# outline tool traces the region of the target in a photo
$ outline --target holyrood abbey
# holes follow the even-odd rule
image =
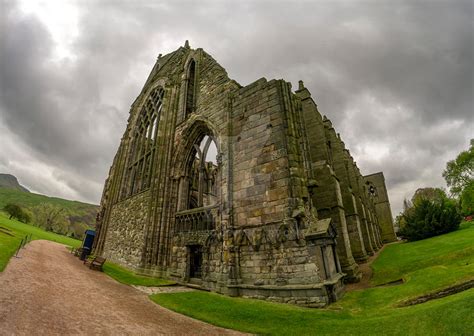
[[[140,94],[131,107],[128,123],[106,181],[97,222],[98,236],[94,244],[94,252],[140,273],[170,278],[184,284],[233,296],[242,296],[314,307],[322,307],[338,299],[344,293],[344,283],[360,281],[359,265],[386,243],[396,239],[385,181],[382,172],[364,176],[329,119],[321,115],[311,94],[301,80],[296,91],[287,81],[259,79],[245,87],[228,77],[226,70],[202,49],[192,49],[187,41],[184,46],[169,54],[159,56]]]

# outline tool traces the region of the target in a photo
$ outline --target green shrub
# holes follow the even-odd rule
[[[400,229],[399,235],[411,241],[423,239],[435,236],[457,230],[462,219],[457,206],[455,202],[447,198],[442,198],[437,200],[421,199],[417,204],[406,210],[403,214],[405,224],[404,227]]]

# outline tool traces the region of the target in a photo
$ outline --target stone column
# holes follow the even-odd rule
[[[331,167],[325,161],[313,166],[319,183],[313,196],[313,202],[317,208],[319,218],[331,218],[337,230],[337,252],[342,270],[346,275],[346,282],[356,282],[360,280],[361,274],[352,254],[351,245],[348,232],[346,218],[343,205],[339,182]]]
[[[353,257],[359,262],[363,262],[367,259],[367,255],[364,244],[361,231],[359,215],[355,201],[349,171],[349,158],[345,146],[338,133],[337,136],[331,122],[327,119],[324,120],[326,137],[330,143],[328,150],[331,150],[332,166],[339,180],[346,220]]]
[[[378,243],[376,239],[374,223],[373,218],[373,214],[370,205],[369,205],[367,213],[368,215],[368,225],[370,238],[372,242],[373,247],[375,250],[379,250],[380,249],[380,245]]]
[[[358,208],[360,209],[361,213],[361,230],[364,242],[364,244],[366,251],[368,255],[373,255],[375,250],[373,243],[371,237],[370,239],[369,223],[367,219],[367,215],[366,208],[362,201],[361,201],[359,197],[358,202]]]
[[[367,253],[364,242],[362,233],[361,222],[357,208],[356,201],[354,194],[352,192],[348,195],[349,199],[345,198],[344,202],[348,231],[351,243],[351,247],[353,256],[359,263],[363,262],[367,260]]]
[[[374,205],[374,209],[380,229],[381,241],[384,242],[392,242],[397,240],[394,228],[393,219],[389,199],[384,176],[382,172],[371,174],[363,177],[367,183],[371,185],[374,191],[373,195]]]

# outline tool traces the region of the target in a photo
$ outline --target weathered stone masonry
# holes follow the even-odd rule
[[[343,282],[360,280],[358,265],[387,242],[395,239],[387,191],[382,173],[362,176],[350,153],[328,119],[320,114],[309,92],[300,81],[297,92],[292,92],[291,84],[282,80],[261,79],[244,87],[228,78],[226,71],[208,54],[201,49],[191,49],[187,43],[171,54],[159,57],[140,94],[132,105],[127,126],[105,184],[97,226],[99,233],[95,243],[94,252],[142,273],[169,277],[179,281],[233,296],[243,296],[320,307],[338,299],[343,294]]]

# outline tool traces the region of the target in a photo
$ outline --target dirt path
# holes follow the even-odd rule
[[[219,328],[170,311],[151,302],[145,294],[134,288],[119,283],[100,272],[90,270],[79,260],[69,253],[65,246],[52,242],[40,240],[31,242],[20,254],[20,258],[12,258],[4,272],[0,273],[0,335],[161,335],[237,335],[237,332]]]
[[[359,268],[362,273],[362,277],[360,282],[356,283],[346,284],[345,291],[350,291],[364,289],[372,287],[370,283],[370,279],[372,278],[373,272],[371,267],[370,267],[373,262],[385,248],[386,246],[397,243],[397,242],[392,243],[384,244],[381,249],[378,250],[375,254],[371,256],[367,259],[366,263],[359,264]]]

